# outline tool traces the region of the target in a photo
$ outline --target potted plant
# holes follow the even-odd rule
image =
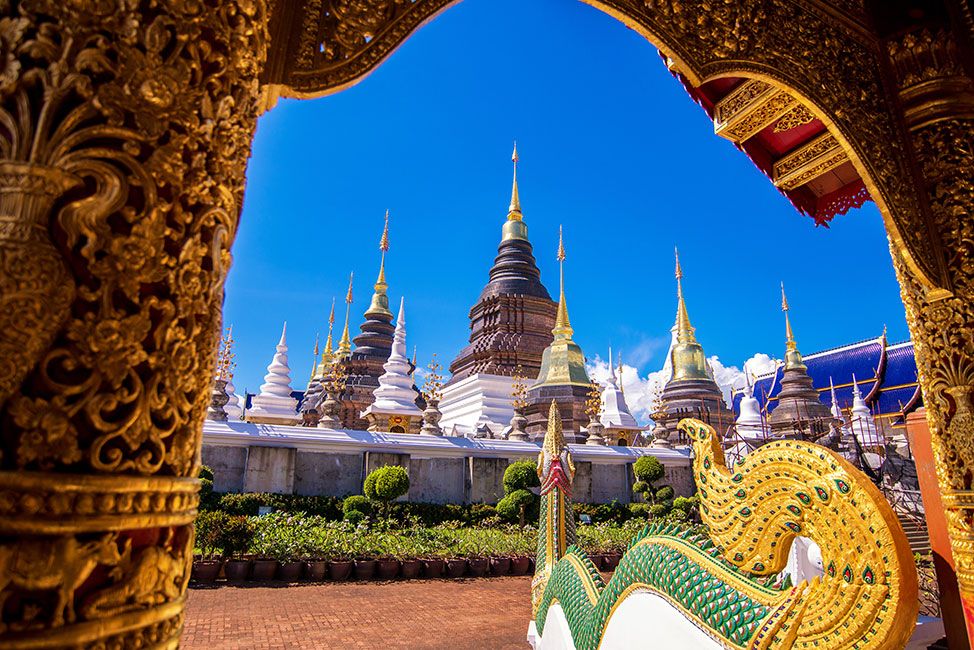
[[[408,537],[404,535],[396,536],[396,541],[393,551],[395,558],[400,561],[401,573],[401,577],[408,580],[418,577],[423,566],[422,561],[418,559],[418,540],[414,537]]]
[[[235,583],[242,582],[247,579],[250,569],[250,561],[242,556],[249,548],[254,535],[253,524],[246,516],[229,516],[223,523],[221,532],[217,536],[216,544],[222,549],[224,564],[224,571],[228,581]]]
[[[331,529],[323,522],[310,528],[307,532],[305,551],[305,574],[308,580],[315,582],[323,581],[326,577],[328,572],[328,560],[329,552],[332,541]]]
[[[466,556],[469,568],[469,572],[472,577],[484,577],[488,571],[489,563],[482,541],[477,530],[468,530],[463,537],[461,543],[461,551]]]
[[[213,584],[217,577],[223,564],[222,560],[218,555],[220,551],[219,544],[224,526],[228,517],[225,513],[217,511],[205,511],[200,513],[195,523],[196,535],[196,545],[200,552],[199,557],[194,556],[191,579],[199,584]]]
[[[350,539],[351,545],[352,557],[354,557],[354,575],[357,580],[371,580],[375,574],[376,562],[374,558],[374,535],[366,532],[362,527],[357,527],[356,532]]]
[[[380,580],[387,581],[395,579],[398,575],[400,568],[400,561],[394,557],[395,553],[396,535],[389,533],[383,533],[376,539],[376,577]]]
[[[339,523],[329,529],[328,536],[329,542],[321,554],[327,561],[329,579],[340,582],[348,580],[352,573],[354,565],[350,541],[354,529],[347,524]]]

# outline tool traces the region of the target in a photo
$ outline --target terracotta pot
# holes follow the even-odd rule
[[[615,553],[610,554],[606,554],[604,560],[603,566],[606,571],[610,571],[614,570],[617,566],[621,558],[621,554]]]
[[[401,562],[401,577],[404,579],[413,579],[419,576],[423,563],[418,560],[406,560]]]
[[[470,576],[479,578],[484,577],[488,571],[489,563],[487,558],[470,558],[468,560]]]
[[[355,565],[354,561],[330,561],[327,563],[328,567],[328,579],[335,581],[344,581],[348,580]]]
[[[296,582],[300,579],[304,563],[300,561],[281,562],[278,573],[278,579],[287,583]]]
[[[399,573],[400,563],[398,560],[379,560],[376,564],[376,577],[380,580],[386,581],[395,579]]]
[[[597,569],[603,569],[605,562],[605,556],[602,554],[589,554],[589,558],[593,563]]]
[[[248,577],[251,566],[251,561],[242,559],[231,559],[226,562],[224,566],[224,572],[228,581],[232,583],[239,583],[245,581]]]
[[[531,561],[530,557],[525,556],[521,557],[516,557],[511,559],[511,566],[510,571],[511,575],[520,576],[527,574],[527,573],[530,568]]]
[[[464,575],[467,568],[467,559],[451,559],[446,561],[446,575],[450,578],[458,578]]]
[[[257,559],[253,561],[253,568],[251,576],[251,580],[258,581],[268,581],[273,580],[278,566],[278,561],[269,559]]]
[[[215,582],[222,566],[222,562],[218,560],[194,560],[192,568],[191,579],[195,582],[202,584],[211,584]]]
[[[354,563],[354,575],[357,580],[369,580],[373,578],[376,568],[376,561],[372,560],[356,560]]]
[[[326,561],[318,560],[311,560],[306,562],[305,563],[305,575],[308,580],[315,582],[323,581],[326,577],[328,569],[328,564]]]
[[[536,569],[536,561],[535,557],[529,557],[529,572],[533,573]]]
[[[511,566],[511,559],[506,557],[491,557],[489,563],[491,576],[501,576],[506,575],[509,573]]]
[[[441,559],[430,559],[422,561],[423,567],[423,573],[426,578],[440,578],[443,574],[445,566],[445,561]]]

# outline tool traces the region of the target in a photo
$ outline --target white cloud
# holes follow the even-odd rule
[[[624,390],[626,401],[634,417],[642,424],[651,423],[651,414],[657,407],[657,402],[668,375],[665,368],[641,376],[637,368],[624,363],[621,383]],[[726,404],[730,404],[733,390],[744,384],[744,372],[736,366],[724,366],[717,356],[711,356],[708,360],[713,370],[715,381],[721,389]],[[759,352],[745,362],[745,366],[754,376],[773,371],[778,362],[768,355]],[[586,366],[591,378],[604,384],[609,375],[608,362],[597,356]]]

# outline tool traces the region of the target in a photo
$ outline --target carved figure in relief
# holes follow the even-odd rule
[[[57,599],[52,615],[50,625],[56,627],[75,621],[74,594],[77,589],[91,574],[98,565],[115,566],[127,562],[131,551],[129,540],[124,543],[123,550],[119,551],[117,534],[111,533],[89,542],[83,542],[74,536],[66,536],[53,539],[24,539],[14,545],[0,545],[0,612],[14,590],[31,591],[56,591]],[[6,628],[0,622],[0,632]]]
[[[87,600],[82,608],[82,614],[87,618],[100,618],[163,604],[177,599],[184,592],[187,575],[186,565],[191,559],[172,547],[173,533],[171,528],[166,530],[163,541],[158,546],[149,546],[138,550],[133,557],[128,557],[113,570],[112,577],[117,579],[116,583],[98,591]]]

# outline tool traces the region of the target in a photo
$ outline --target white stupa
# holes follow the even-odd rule
[[[601,413],[600,420],[605,429],[602,435],[608,445],[624,444],[629,445],[633,444],[645,427],[640,426],[631,413],[617,379],[613,362],[612,351],[609,347],[609,375],[601,395],[603,409]]]
[[[833,418],[841,422],[844,427],[845,424],[845,419],[840,407],[839,407],[832,378],[830,375],[830,393],[831,399],[830,410]]]
[[[418,433],[422,422],[422,412],[415,403],[419,395],[413,387],[413,379],[410,374],[410,364],[406,356],[404,302],[404,297],[401,301],[390,355],[383,367],[385,371],[378,379],[379,385],[373,392],[374,402],[360,414],[369,422],[368,431],[387,431],[395,433]]]
[[[739,414],[735,422],[735,427],[738,435],[745,439],[755,439],[762,438],[764,429],[760,403],[753,395],[754,388],[751,375],[745,364],[744,372],[745,384],[739,407]]]
[[[861,445],[868,451],[875,451],[885,444],[877,428],[871,412],[863,397],[854,374],[853,376],[853,397],[851,429]]]
[[[229,398],[228,402],[223,408],[226,413],[229,421],[237,421],[242,419],[243,411],[241,396],[238,396],[235,392],[235,387],[232,380],[228,380],[226,384],[225,391]]]
[[[245,414],[245,421],[258,423],[291,425],[298,423],[297,400],[291,396],[292,389],[287,355],[286,326],[285,321],[280,340],[276,347],[276,351],[265,376],[259,392],[252,400],[252,406]]]

